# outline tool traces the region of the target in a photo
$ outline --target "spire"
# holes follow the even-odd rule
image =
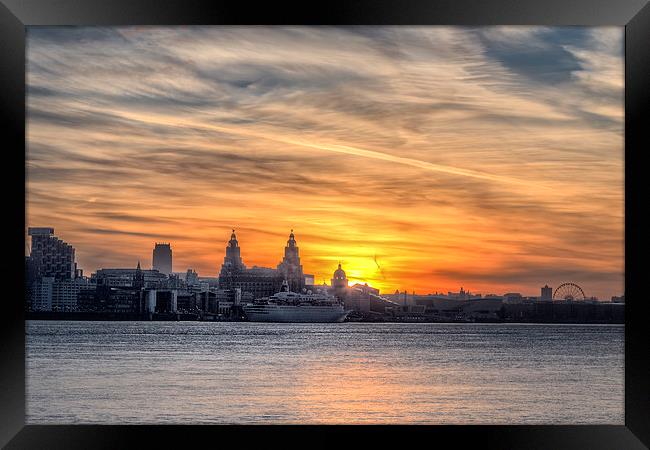
[[[141,267],[139,259],[137,265],[137,270],[141,270]]]

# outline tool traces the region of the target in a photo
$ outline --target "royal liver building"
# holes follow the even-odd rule
[[[228,290],[241,289],[243,297],[258,298],[272,295],[280,291],[283,281],[286,280],[291,291],[300,292],[305,286],[305,279],[293,230],[289,237],[282,262],[275,269],[255,266],[249,269],[245,266],[241,257],[241,251],[234,229],[226,248],[226,252],[219,276],[219,285],[220,289]]]
[[[305,285],[305,279],[302,266],[300,263],[299,251],[293,231],[292,229],[284,251],[284,257],[281,263],[276,267],[283,279],[287,279],[289,290],[295,292],[301,292]]]

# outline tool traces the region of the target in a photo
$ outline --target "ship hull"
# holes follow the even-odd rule
[[[242,308],[249,321],[258,322],[302,323],[335,323],[344,321],[349,312],[340,307],[304,306],[278,305],[247,305]]]

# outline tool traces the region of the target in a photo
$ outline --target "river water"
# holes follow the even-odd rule
[[[288,423],[331,424],[401,423],[422,424],[624,424],[624,326],[612,325],[351,323],[331,324],[279,324],[216,322],[121,322],[27,321],[26,379],[28,424],[284,424]]]

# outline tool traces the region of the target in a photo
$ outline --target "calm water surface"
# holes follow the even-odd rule
[[[239,423],[293,423],[560,424],[565,423],[624,424],[624,327],[603,325],[397,324],[346,323],[338,324],[286,324],[182,322],[109,322],[27,321],[27,424],[90,423],[94,424]]]

